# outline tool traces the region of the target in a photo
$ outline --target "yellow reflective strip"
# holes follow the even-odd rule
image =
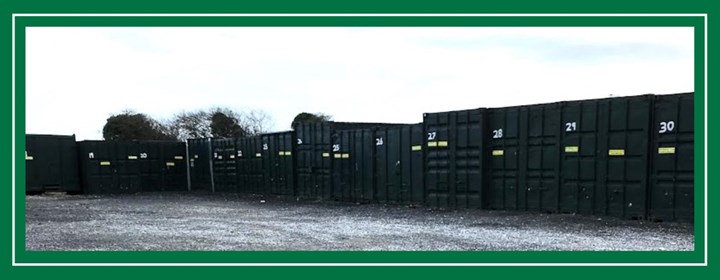
[[[230,155],[230,159],[234,159],[235,157],[235,155]]]
[[[350,157],[349,153],[344,153],[343,155],[342,153],[342,158],[349,158]]]
[[[330,157],[330,153],[322,153],[322,157]]]
[[[411,151],[420,151],[422,150],[422,146],[420,145],[415,145],[411,147]]]
[[[261,157],[262,156],[261,153],[256,153],[255,156],[257,157]]]
[[[659,147],[658,152],[660,154],[675,154],[675,147]]]
[[[199,156],[197,155],[193,155],[195,156],[193,157],[197,159]]]
[[[623,149],[610,149],[608,153],[608,155],[613,156],[624,156],[625,154],[625,150]]]
[[[579,152],[579,147],[577,146],[566,146],[565,148],[565,152],[568,153],[575,153]]]
[[[284,151],[280,151],[277,153],[281,156],[284,156],[285,154],[285,152]]]
[[[173,162],[166,162],[166,166],[175,166],[175,163]]]
[[[292,155],[291,151],[285,151],[285,156],[291,156]]]
[[[26,156],[26,160],[32,160],[35,158],[32,156]]]
[[[504,155],[504,150],[493,150],[492,153],[493,156],[500,156]]]
[[[175,156],[174,159],[178,160],[182,160],[183,158],[183,156]]]
[[[435,141],[429,141],[428,143],[428,147],[437,147],[437,144],[439,144]]]
[[[448,145],[448,141],[439,141],[438,144],[439,147],[447,147]]]
[[[222,159],[222,156],[218,156],[218,159]]]
[[[133,156],[132,155],[128,156],[128,159],[133,160],[135,160],[139,158],[137,156]]]
[[[108,166],[112,164],[108,161],[101,161],[100,164],[102,166]]]
[[[338,158],[338,159],[342,157],[342,155],[340,154],[334,154],[334,158]]]

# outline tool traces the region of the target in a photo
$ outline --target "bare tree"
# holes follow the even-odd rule
[[[239,137],[255,135],[267,132],[272,123],[272,119],[266,112],[259,110],[251,110],[238,112],[226,107],[214,107],[206,110],[200,110],[188,112],[183,111],[175,115],[167,124],[170,130],[175,131],[170,134],[176,134],[179,139],[205,138],[212,137]]]
[[[268,132],[268,128],[272,126],[272,119],[266,112],[258,110],[250,110],[250,111],[239,114],[238,118],[240,126],[250,135],[256,135]]]

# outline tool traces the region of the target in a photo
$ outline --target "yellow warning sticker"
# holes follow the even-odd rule
[[[291,156],[292,155],[291,151],[285,151],[285,156]]]
[[[183,158],[183,156],[175,156],[174,159],[178,160],[182,160]]]
[[[439,147],[447,147],[448,145],[448,141],[439,141],[438,144]]]
[[[624,156],[625,154],[625,150],[623,149],[610,149],[608,153],[609,156]]]
[[[32,160],[35,158],[32,156],[26,156],[26,160]]]
[[[343,155],[342,153],[342,158],[349,158],[350,157],[349,153],[344,153]]]
[[[108,166],[112,164],[108,161],[101,161],[100,164],[102,166]]]
[[[230,159],[234,159],[235,157],[235,155],[230,155]]]
[[[330,153],[322,153],[322,157],[330,157]]]
[[[132,155],[128,156],[128,159],[131,160],[136,160],[139,158],[137,156],[133,156]]]
[[[429,141],[428,143],[428,147],[437,147],[438,143],[435,141]]]
[[[280,151],[278,152],[279,156],[284,156],[285,154],[285,152],[284,151]]]
[[[261,157],[262,156],[261,153],[256,153],[255,156],[257,157]]]
[[[659,147],[658,152],[660,154],[675,154],[675,147]]]
[[[568,153],[575,153],[579,152],[579,147],[577,146],[566,146],[565,148],[565,152]]]
[[[340,154],[334,154],[334,158],[338,159],[342,157],[342,155]]]
[[[222,160],[222,156],[218,156],[218,159]]]
[[[420,151],[422,150],[422,146],[420,145],[415,145],[411,147],[411,151]]]
[[[493,156],[503,156],[504,154],[504,150],[493,150],[492,153]]]
[[[173,162],[166,162],[166,166],[175,166],[175,163]]]
[[[194,158],[196,158],[196,159],[200,157],[196,154],[195,156],[194,154]]]

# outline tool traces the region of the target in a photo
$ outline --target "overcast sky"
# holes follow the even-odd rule
[[[694,91],[693,28],[493,28],[477,27],[455,28],[335,28],[266,27],[184,28],[89,28],[29,27],[27,31],[27,85],[26,132],[45,134],[76,134],[78,140],[102,139],[101,130],[108,117],[128,109],[147,114],[156,119],[166,119],[178,112],[221,106],[239,111],[256,109],[266,111],[273,119],[272,131],[288,130],[293,117],[300,112],[321,112],[331,115],[338,121],[421,123],[423,113],[486,107],[494,107],[651,93],[662,94]]]

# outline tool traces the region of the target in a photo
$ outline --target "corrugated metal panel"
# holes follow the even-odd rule
[[[297,180],[297,196],[302,198],[317,199],[329,199],[331,192],[331,139],[330,126],[320,123],[306,123],[295,126],[296,138],[296,150],[297,158],[296,162]]]
[[[25,159],[26,165],[26,192],[59,191],[73,193],[82,191],[80,181],[77,157],[77,145],[75,141],[75,136],[47,135],[37,135],[27,134],[26,139]]]
[[[213,174],[215,189],[216,192],[231,192],[229,193],[237,192],[236,156],[235,141],[234,139],[212,139],[213,161]]]
[[[187,139],[190,164],[190,174],[192,190],[211,190],[210,166],[211,162],[210,157],[211,154],[210,149],[209,139]]]
[[[264,174],[265,184],[268,194],[285,195],[295,195],[295,151],[294,144],[297,140],[293,131],[283,132],[262,135],[263,158],[265,175]]]
[[[629,218],[644,218],[646,214],[646,202],[648,187],[648,179],[649,145],[652,103],[652,96],[642,96],[610,99],[602,102],[600,106],[601,119],[600,128],[607,133],[600,133],[601,143],[599,160],[604,163],[600,167],[600,175],[602,192],[597,201],[607,201],[605,207],[596,202],[596,210],[599,205],[606,215]]]
[[[138,147],[137,154],[140,173],[141,190],[144,192],[151,192],[163,190],[163,173],[164,165],[161,144],[161,142],[153,141],[145,141],[141,142],[137,142]]]
[[[90,194],[108,194],[135,193],[141,191],[141,174],[138,162],[139,159],[132,159],[127,156],[137,154],[132,149],[135,143],[123,141],[84,141],[79,143],[79,154],[84,192]]]
[[[110,192],[115,193],[136,193],[142,191],[141,186],[140,165],[137,161],[142,160],[138,157],[139,151],[138,152],[139,146],[136,142],[119,141],[121,142],[114,142],[109,145],[115,145],[115,157],[113,160],[115,170],[117,178],[117,190]]]
[[[425,149],[426,163],[425,185],[427,193],[426,201],[430,206],[437,207],[464,208],[478,208],[482,207],[483,166],[482,153],[485,144],[483,138],[485,109],[470,110],[436,113],[428,113],[424,115],[424,129],[425,145],[421,148]]]
[[[332,193],[331,198],[336,200],[350,202],[369,202],[373,200],[374,196],[374,186],[373,179],[375,142],[373,129],[356,129],[352,130],[338,130],[333,132],[332,139],[333,141],[331,154],[332,160]]]
[[[599,111],[601,100],[584,100],[563,103],[562,109],[563,137],[561,145],[561,162],[562,166],[561,185],[559,192],[559,206],[561,212],[588,214],[595,214],[595,202],[596,192],[600,191],[599,180],[600,161],[597,160],[600,152],[600,118]]]
[[[560,133],[561,129],[560,116],[560,103],[489,109],[489,132],[487,136],[490,146],[486,154],[490,161],[491,186],[489,190],[490,208],[497,209],[540,211],[549,212],[558,212],[558,198],[560,163],[559,159]]]
[[[648,161],[652,101],[653,97],[649,95],[568,102],[563,104],[563,133],[561,162],[563,170],[561,177],[562,187],[560,193],[560,209],[565,212],[569,211],[630,218],[642,218],[646,217],[649,166]]]
[[[378,128],[375,133],[375,153],[376,165],[375,169],[376,201],[386,203],[411,204],[423,204],[425,195],[423,181],[424,177],[423,138],[423,129],[422,124],[417,124],[387,128]]]
[[[187,159],[184,142],[165,142],[161,144],[161,151],[163,160],[163,169],[162,176],[163,180],[162,191],[187,191],[187,168],[186,163]]]
[[[236,151],[238,192],[245,193],[261,194],[265,192],[264,170],[262,152],[262,140],[260,136],[253,137],[241,138],[236,139]]]
[[[297,140],[296,144],[297,196],[310,199],[335,199],[335,195],[333,195],[332,162],[334,156],[331,137],[337,130],[347,130],[369,128],[385,126],[389,124],[371,123],[327,122],[321,123],[305,123],[297,125],[295,129]]]
[[[84,141],[79,143],[79,151],[78,155],[80,159],[84,191],[91,194],[109,194],[160,191],[187,191],[186,157],[184,143],[180,142],[156,141]]]
[[[653,142],[650,150],[652,163],[649,218],[670,221],[694,221],[694,93],[656,96],[654,106],[654,121]]]

